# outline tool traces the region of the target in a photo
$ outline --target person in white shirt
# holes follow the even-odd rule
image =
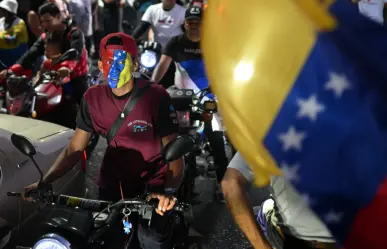
[[[331,234],[324,224],[319,219],[308,206],[303,197],[298,194],[285,178],[276,176],[271,178],[270,187],[272,191],[272,199],[265,201],[258,213],[258,218],[254,216],[252,205],[248,199],[246,187],[251,186],[254,179],[254,175],[238,151],[230,163],[222,183],[222,188],[226,202],[236,222],[249,240],[255,249],[266,249],[271,248],[261,236],[257,218],[262,229],[267,236],[271,244],[276,244],[280,248],[284,249],[289,248],[306,249],[313,248],[327,248],[332,249],[337,247]]]
[[[385,23],[384,22],[383,10],[386,2],[387,4],[387,0],[353,0],[353,2],[358,4],[359,12],[365,16],[369,17],[372,20],[381,24]]]
[[[136,27],[133,33],[133,37],[137,40],[151,27],[153,32],[154,41],[158,43],[164,48],[167,44],[170,38],[177,36],[183,33],[183,24],[184,26],[186,8],[176,4],[176,0],[162,0],[161,3],[152,5],[147,9],[142,17],[141,23]],[[174,85],[175,70],[176,70],[174,63],[171,63],[169,68],[159,83],[165,88],[167,88]]]
[[[87,49],[90,55],[91,42],[93,33],[93,29],[91,4],[91,0],[66,0],[66,1],[68,5],[68,10],[77,27],[82,31],[85,37],[85,44]]]
[[[142,18],[140,25],[136,27],[133,36],[136,40],[146,31],[151,27],[154,33],[154,37],[155,41],[161,44],[163,48],[165,47],[171,37],[179,35],[183,33],[182,26],[184,23],[185,17],[185,13],[186,9],[179,5],[177,5],[175,0],[163,0],[161,3],[152,5],[146,10]]]

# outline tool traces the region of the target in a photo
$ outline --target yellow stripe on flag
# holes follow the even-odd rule
[[[203,31],[202,46],[206,68],[211,87],[219,99],[219,103],[228,134],[232,142],[241,153],[254,171],[256,178],[256,183],[261,186],[267,184],[271,175],[279,175],[280,171],[272,158],[263,145],[263,140],[301,69],[316,41],[316,27],[332,27],[332,19],[326,11],[317,11],[316,5],[300,4],[303,0],[246,0],[242,2],[233,0],[211,0],[205,12]]]

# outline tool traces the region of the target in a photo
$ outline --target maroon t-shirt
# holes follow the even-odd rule
[[[144,184],[141,178],[151,167],[160,167],[157,173],[149,183],[151,186],[158,186],[163,185],[166,172],[167,169],[165,165],[155,165],[152,161],[159,157],[162,144],[160,138],[178,132],[178,123],[168,94],[162,86],[156,84],[138,80],[135,84],[142,88],[146,84],[150,84],[149,88],[137,103],[135,107],[129,114],[106,150],[100,171],[100,175],[98,183],[100,188],[104,190],[120,193],[119,182],[121,182],[123,189],[126,198],[141,194],[143,190]],[[88,132],[96,132],[105,137],[115,120],[120,114],[131,95],[131,92],[123,96],[115,96],[110,88],[107,84],[92,87],[85,93],[77,119],[77,127]]]

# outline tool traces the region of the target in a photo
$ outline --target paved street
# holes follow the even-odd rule
[[[191,248],[194,249],[245,249],[252,248],[243,236],[236,226],[231,216],[226,207],[226,205],[214,200],[216,187],[216,181],[210,178],[206,178],[199,176],[196,181],[196,192],[200,193],[197,199],[199,203],[194,206],[194,220],[190,234],[193,241]],[[99,166],[103,156],[104,151],[106,147],[106,143],[104,139],[101,138],[96,149],[89,161],[87,173],[87,181],[89,188],[95,188],[95,180],[98,174]],[[265,191],[254,190],[253,204],[257,205],[262,202],[262,198],[266,195]]]

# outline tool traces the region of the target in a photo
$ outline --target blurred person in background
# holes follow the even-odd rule
[[[90,50],[92,42],[93,29],[92,16],[92,11],[91,0],[67,0],[68,8],[71,17],[75,24],[83,33],[85,38],[85,42],[86,48],[89,54],[90,54]]]
[[[94,53],[92,56],[95,58],[99,58],[99,50],[98,48],[103,35],[101,28],[99,24],[99,17],[98,19],[99,11],[99,4],[98,0],[92,0],[91,3],[92,15],[93,35],[92,35],[94,47]]]
[[[43,4],[47,2],[51,2],[56,4],[60,11],[61,18],[64,20],[68,18],[69,17],[69,13],[68,11],[66,2],[63,0],[45,0],[43,1],[40,0],[36,1],[31,1],[33,6],[31,6],[31,10],[28,12],[27,21],[28,24],[31,31],[34,36],[35,39],[32,40],[34,40],[40,36],[45,30],[41,27],[40,18],[38,14],[38,10]]]
[[[383,12],[385,5],[387,2],[387,0],[352,0],[352,2],[357,4],[359,9],[359,12],[365,16],[369,17],[372,20],[381,24],[385,23],[384,22],[384,17]]]
[[[146,11],[142,17],[141,23],[137,26],[133,33],[133,37],[136,39],[140,38],[150,27],[154,34],[154,40],[159,43],[160,43],[163,48],[166,46],[170,38],[177,36],[183,33],[183,28],[185,17],[186,8],[176,4],[176,0],[162,0],[162,2],[158,4],[151,5]],[[174,64],[175,63],[171,63],[168,69],[165,73],[163,77],[159,82],[165,88],[174,85],[175,72],[176,68]]]
[[[8,72],[20,75],[32,76],[32,70],[35,65],[35,62],[45,54],[45,43],[47,38],[54,32],[61,29],[63,32],[62,54],[63,53],[72,48],[76,49],[78,53],[77,59],[68,62],[67,69],[62,69],[62,71],[66,70],[72,80],[67,84],[71,84],[73,93],[73,99],[79,104],[85,91],[87,90],[88,86],[87,78],[88,68],[87,52],[84,45],[84,39],[82,31],[80,30],[69,22],[63,22],[60,10],[55,3],[46,3],[39,8],[39,12],[40,20],[43,30],[48,30],[40,36],[34,44],[16,63],[9,67]],[[7,70],[3,70],[0,74],[0,80],[6,76]]]
[[[28,45],[29,46],[30,46],[36,41],[36,37],[35,36],[31,30],[29,25],[28,22],[28,14],[31,10],[32,11],[38,12],[38,8],[46,1],[44,0],[33,0],[35,1],[27,0],[17,0],[18,4],[19,4],[18,11],[18,17],[20,17],[26,24],[27,29],[29,38]]]
[[[199,7],[191,7],[185,11],[185,19],[184,24],[185,32],[177,36],[171,38],[165,47],[163,53],[157,66],[154,71],[152,78],[155,83],[160,83],[169,69],[171,64],[176,64],[176,70],[174,83],[178,88],[189,89],[193,89],[195,93],[209,87],[209,84],[202,57],[202,53],[200,43],[201,37],[202,9]],[[223,126],[221,118],[215,114],[210,127],[205,126],[204,131],[209,140],[214,156],[214,162],[217,167],[216,171],[219,184],[225,173],[228,164],[223,137]],[[213,98],[213,95],[206,95],[210,98]]]
[[[17,16],[18,4],[17,0],[3,0],[0,4],[0,58],[3,63],[8,67],[15,63],[28,49],[28,35],[26,26],[23,20]]]
[[[118,32],[119,30],[120,21],[119,14],[119,9],[120,1],[122,0],[103,0],[104,5],[103,9],[104,23],[104,34],[106,35],[112,33]]]
[[[327,228],[311,210],[303,197],[297,193],[288,181],[282,176],[271,177],[270,185],[272,192],[272,197],[264,202],[258,212],[258,217],[256,217],[253,211],[253,207],[248,195],[249,190],[252,186],[254,181],[254,175],[238,151],[229,165],[222,183],[222,188],[226,202],[236,222],[249,240],[255,249],[267,249],[272,248],[267,243],[260,230],[259,223],[263,232],[268,235],[269,240],[275,247],[286,249],[308,249],[315,248],[338,249],[338,248],[332,236]]]

